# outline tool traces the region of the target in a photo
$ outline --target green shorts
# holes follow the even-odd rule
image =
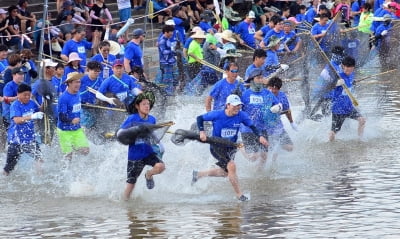
[[[68,154],[72,152],[73,150],[77,150],[81,148],[88,148],[89,144],[87,139],[82,128],[72,131],[65,131],[58,128],[57,129],[58,135],[61,148],[61,149],[64,154]]]

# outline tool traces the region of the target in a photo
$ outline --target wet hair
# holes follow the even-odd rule
[[[224,71],[225,70],[227,71],[231,69],[231,67],[238,67],[239,68],[238,64],[235,62],[229,62],[229,64],[228,64],[224,67]]]
[[[19,85],[17,89],[17,93],[22,93],[27,91],[32,92],[32,90],[31,86],[23,83]]]
[[[342,65],[348,67],[355,67],[356,63],[354,58],[350,56],[346,56],[342,61]]]
[[[8,62],[10,66],[15,66],[19,63],[21,62],[21,58],[20,54],[13,53],[15,54],[10,54],[8,57]]]
[[[164,27],[163,25],[162,32],[162,33],[171,32],[173,32],[175,29],[175,27],[171,25],[165,25]]]
[[[338,54],[343,55],[345,51],[345,49],[341,46],[338,45],[333,47],[331,52],[334,54]]]
[[[56,71],[58,68],[63,68],[64,69],[65,68],[64,64],[60,63],[58,63],[55,67]]]
[[[278,77],[272,77],[269,81],[267,86],[269,87],[273,87],[279,89],[282,87],[282,80]]]
[[[109,41],[104,40],[106,41],[101,41],[98,46],[99,50],[100,49],[106,46],[110,47],[111,46],[109,42]]]
[[[0,45],[0,52],[3,51],[8,51],[8,47],[5,45]]]
[[[86,66],[88,70],[101,70],[102,68],[102,64],[101,66],[100,62],[96,61],[89,61]]]
[[[253,61],[257,58],[266,57],[266,51],[262,49],[256,49],[253,54]]]

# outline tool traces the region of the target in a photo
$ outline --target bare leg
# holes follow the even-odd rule
[[[331,141],[331,142],[335,140],[335,134],[336,136],[335,132],[331,131],[330,130],[329,137],[329,141]]]
[[[147,171],[146,174],[146,178],[150,179],[154,175],[156,175],[162,173],[165,169],[165,164],[163,163],[156,163],[153,168]]]
[[[85,148],[81,148],[77,150],[78,153],[82,155],[88,155],[90,151],[88,147],[83,147]]]
[[[199,171],[197,175],[197,177],[198,179],[204,177],[226,177],[227,175],[227,174],[223,169],[219,168],[215,168],[213,169],[212,169],[204,171]]]
[[[363,136],[365,126],[366,120],[364,117],[360,117],[357,119],[359,123],[358,128],[358,136],[361,137]]]
[[[129,200],[130,197],[133,190],[135,186],[135,184],[133,184],[127,183],[126,186],[124,193],[123,198],[125,201]]]
[[[234,161],[230,160],[227,166],[228,172],[228,177],[235,192],[237,197],[239,198],[242,194],[241,190],[240,189],[237,175],[236,170],[236,166],[234,162]]]

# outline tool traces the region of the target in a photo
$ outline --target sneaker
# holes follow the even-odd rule
[[[238,197],[238,200],[244,202],[245,201],[249,201],[249,198],[244,195],[240,195],[242,196]]]
[[[148,179],[146,175],[148,174],[146,172],[145,177],[146,181],[146,185],[148,189],[153,189],[155,185],[153,178]]]
[[[192,185],[197,182],[198,178],[198,171],[193,170],[192,174],[192,178],[191,185]]]

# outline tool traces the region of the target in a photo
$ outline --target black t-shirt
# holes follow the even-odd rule
[[[21,22],[19,18],[17,17],[13,18],[10,16],[7,17],[7,18],[9,21],[9,26],[12,26],[14,30],[19,31],[21,28]],[[11,31],[10,33],[12,34]]]

